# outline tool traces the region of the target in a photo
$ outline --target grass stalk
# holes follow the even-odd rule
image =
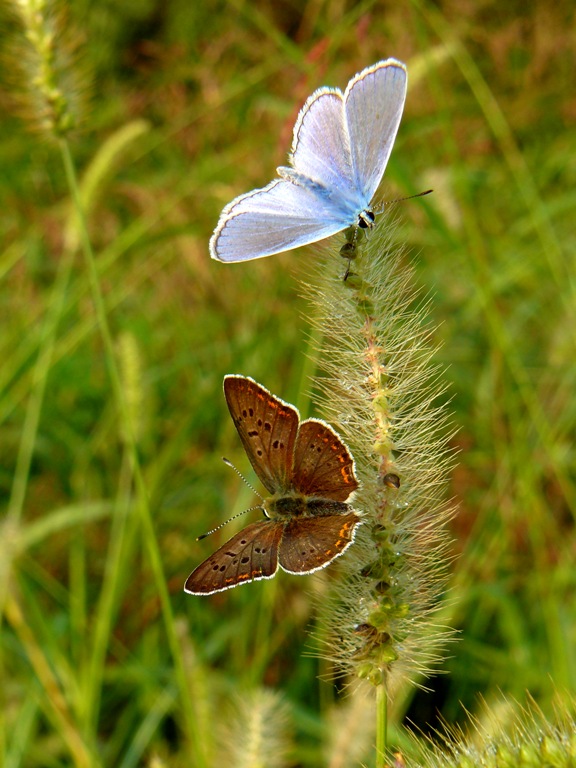
[[[376,768],[385,768],[387,763],[388,737],[387,738],[388,726],[388,695],[385,687],[381,685],[376,688],[376,733],[375,762]]]
[[[185,723],[185,732],[189,756],[199,768],[205,765],[205,759],[201,748],[202,742],[197,732],[196,721],[191,706],[190,694],[180,646],[176,632],[174,618],[157,539],[152,521],[146,487],[138,455],[136,442],[122,385],[114,350],[114,346],[97,268],[82,207],[76,172],[68,143],[62,139],[60,146],[64,168],[77,218],[80,245],[85,258],[99,331],[103,342],[105,359],[126,446],[136,491],[136,504],[143,530],[144,540],[153,574],[154,584],[159,596],[168,642],[175,667],[175,673],[180,694],[180,702]]]

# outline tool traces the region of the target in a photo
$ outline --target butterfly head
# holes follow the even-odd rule
[[[357,226],[361,229],[370,229],[374,226],[375,218],[375,214],[372,210],[368,209],[364,209],[359,213],[358,217]]]

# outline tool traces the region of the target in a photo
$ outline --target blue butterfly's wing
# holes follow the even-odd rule
[[[404,107],[407,85],[407,68],[400,62],[394,59],[389,59],[370,66],[358,74],[349,82],[344,95],[345,114],[354,170],[354,185],[362,199],[371,201],[378,188],[386,167],[396,136]]]
[[[294,129],[294,136],[290,161],[295,170],[330,190],[332,202],[354,223],[358,214],[369,206],[383,176],[398,129],[405,101],[407,77],[405,65],[394,59],[388,59],[365,69],[350,80],[344,95],[337,89],[321,88],[308,99],[300,113]]]
[[[360,200],[355,179],[355,171],[345,115],[343,93],[337,89],[321,88],[309,97],[302,109],[295,124],[293,142],[290,157],[291,166],[300,174],[321,185],[329,191],[334,205],[352,214],[352,220],[368,201]]]
[[[283,179],[278,179],[264,187],[238,197],[225,207],[210,242],[210,253],[213,259],[224,262],[239,262],[268,256],[315,242],[330,236],[350,225],[340,209],[333,204],[330,199],[313,187],[309,187]]]

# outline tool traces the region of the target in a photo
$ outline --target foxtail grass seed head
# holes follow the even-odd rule
[[[490,711],[484,703],[485,713],[481,720],[471,716],[467,734],[460,728],[447,727],[430,742],[431,748],[416,764],[421,768],[514,768],[519,765],[534,768],[572,768],[576,763],[576,725],[573,705],[562,704],[552,720],[546,718],[533,702],[520,712],[511,712],[509,718],[502,718],[495,714],[497,707]]]
[[[442,496],[451,459],[447,443],[450,436],[445,409],[436,405],[444,389],[432,360],[431,332],[425,325],[426,302],[418,302],[411,284],[412,274],[401,250],[391,243],[390,215],[384,214],[372,232],[355,245],[353,260],[347,247],[338,257],[338,244],[315,261],[309,281],[304,282],[303,291],[312,304],[316,338],[322,339],[316,361],[322,372],[316,382],[324,415],[340,431],[355,457],[360,486],[353,505],[364,517],[356,541],[343,563],[347,577],[335,584],[332,596],[320,607],[323,620],[322,653],[334,661],[338,668],[376,685],[386,685],[389,691],[406,677],[414,680],[433,669],[449,632],[432,621],[445,584],[449,543],[444,526],[451,513]]]
[[[124,434],[123,437],[125,442],[129,443],[131,438],[138,440],[142,438],[144,413],[144,393],[142,387],[142,363],[138,343],[134,335],[128,332],[122,332],[118,339],[117,350],[120,367],[121,381],[125,396],[126,417],[123,431],[130,430],[132,435]]]
[[[219,751],[218,758],[214,764],[234,766],[236,768],[251,768],[258,765],[267,768],[282,768],[292,764],[288,758],[292,743],[289,724],[289,710],[285,701],[275,692],[269,689],[262,688],[249,691],[245,691],[242,696],[232,700],[225,716],[221,718],[218,739]]]
[[[85,65],[79,61],[80,35],[71,22],[63,4],[57,0],[7,0],[6,7],[13,21],[10,34],[2,55],[4,68],[11,88],[11,95],[16,111],[31,130],[52,139],[60,139],[69,135],[77,126],[85,111],[89,78]]]

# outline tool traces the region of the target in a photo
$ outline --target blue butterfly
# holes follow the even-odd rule
[[[302,109],[295,124],[289,167],[282,166],[277,169],[279,177],[263,188],[254,190],[236,198],[224,208],[210,242],[210,257],[222,262],[240,262],[268,256],[318,241],[351,227],[372,228],[375,217],[371,205],[387,165],[402,115],[407,90],[407,72],[404,64],[391,58],[368,67],[351,79],[345,91],[324,87],[312,94]]]

